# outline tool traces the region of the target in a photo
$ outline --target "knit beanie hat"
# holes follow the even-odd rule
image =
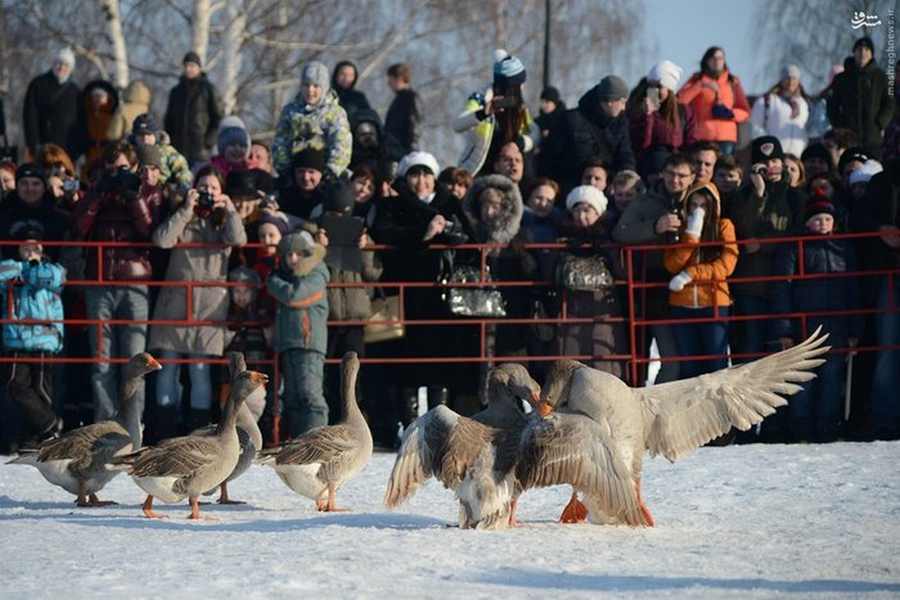
[[[249,156],[250,148],[250,137],[245,125],[241,119],[235,115],[231,115],[222,120],[219,127],[217,148],[219,155],[223,155],[226,148],[230,145],[239,145],[245,147],[245,158]]]
[[[162,154],[159,147],[155,145],[140,144],[136,146],[135,150],[140,166],[152,166],[161,169],[162,165]]]
[[[263,211],[255,223],[256,229],[265,224],[275,226],[283,237],[288,234],[290,228],[286,216],[282,213],[278,212],[273,214],[267,211]]]
[[[194,51],[190,51],[185,54],[183,59],[182,64],[193,63],[202,68],[202,63],[200,58],[198,54]]]
[[[663,86],[670,90],[675,91],[683,74],[683,69],[675,63],[667,60],[663,60],[652,67],[647,76],[648,81],[658,82]]]
[[[603,215],[608,205],[608,201],[604,193],[595,187],[588,185],[582,185],[574,188],[566,197],[566,207],[571,213],[577,204],[582,203],[586,203],[595,209],[599,215]]]
[[[311,83],[319,86],[322,90],[323,96],[329,91],[330,87],[329,73],[327,67],[322,63],[318,61],[311,61],[304,66],[301,79],[302,83]]]
[[[629,94],[629,90],[627,85],[623,79],[615,75],[608,75],[602,79],[598,86],[598,99],[601,101],[612,101],[627,98]]]
[[[404,177],[410,169],[416,166],[423,166],[429,169],[436,177],[440,171],[438,163],[434,156],[428,152],[420,151],[413,151],[403,157],[400,162],[397,169],[397,176]]]
[[[792,64],[786,66],[782,69],[781,76],[781,80],[788,79],[800,79],[800,71],[799,66]]]
[[[261,281],[258,273],[252,269],[246,266],[238,266],[230,271],[228,274],[228,281],[235,282],[241,282],[249,284],[257,288],[261,283]]]
[[[526,73],[524,65],[519,58],[511,55],[504,49],[498,49],[494,51],[494,63],[493,68],[494,84],[504,87],[518,84],[519,86],[526,81]]]
[[[10,235],[11,239],[19,241],[30,240],[42,241],[44,239],[45,231],[43,224],[39,221],[35,219],[25,219],[14,222],[10,228]]]
[[[771,159],[783,159],[784,155],[782,147],[778,138],[774,136],[760,136],[752,140],[752,164],[765,162]]]
[[[832,168],[832,160],[831,155],[826,147],[820,141],[815,143],[811,144],[802,152],[801,159],[803,161],[818,158],[823,160]]]
[[[819,214],[827,214],[833,217],[835,216],[835,205],[823,195],[814,195],[805,207],[804,218],[804,222],[808,222],[810,219]]]
[[[853,52],[860,46],[867,48],[874,54],[874,44],[871,38],[865,35],[864,37],[857,39],[853,47]]]
[[[556,87],[548,86],[541,91],[540,100],[544,100],[548,101],[553,102],[557,105],[561,103],[561,96],[559,91]]]
[[[76,59],[74,53],[71,48],[65,47],[58,52],[55,58],[56,62],[61,62],[66,64],[72,69],[74,68]]]
[[[873,176],[883,171],[883,165],[878,161],[873,159],[869,159],[862,166],[851,173],[849,177],[849,185],[853,185],[857,183],[868,183]]]
[[[45,175],[43,170],[35,163],[25,163],[20,165],[16,171],[16,181],[29,177],[39,179],[46,185]]]
[[[324,173],[326,169],[325,153],[323,149],[309,146],[297,152],[292,157],[292,168],[299,168],[312,169]]]

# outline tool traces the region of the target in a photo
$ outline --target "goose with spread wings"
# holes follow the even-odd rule
[[[575,361],[557,361],[551,368],[536,410],[543,415],[554,411],[581,414],[591,418],[609,432],[608,448],[627,467],[636,499],[647,524],[653,526],[653,518],[640,496],[642,461],[646,450],[653,456],[662,455],[672,463],[734,427],[744,431],[759,423],[779,407],[788,404],[784,398],[800,391],[803,383],[815,378],[813,370],[824,362],[823,356],[831,349],[824,344],[828,336],[819,328],[805,341],[791,348],[748,363],[688,379],[633,389],[614,376],[591,368]],[[563,520],[584,510],[575,493],[563,514]],[[604,522],[604,515],[595,510],[589,514],[592,521]]]

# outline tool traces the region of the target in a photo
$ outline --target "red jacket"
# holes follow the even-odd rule
[[[737,124],[749,119],[750,107],[738,78],[733,75],[729,81],[729,73],[726,68],[716,80],[705,74],[695,73],[677,94],[678,101],[692,109],[695,122],[694,134],[697,140],[720,142],[737,142]],[[715,104],[722,104],[733,112],[733,118],[725,119],[713,117],[712,111]],[[718,86],[718,92],[703,86],[708,82],[715,82]]]

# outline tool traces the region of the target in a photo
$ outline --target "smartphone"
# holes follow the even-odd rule
[[[647,89],[647,95],[652,111],[658,111],[660,106],[659,89],[656,87],[652,87]]]

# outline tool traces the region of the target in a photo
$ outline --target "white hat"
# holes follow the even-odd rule
[[[439,173],[439,169],[438,162],[432,154],[422,151],[413,151],[402,158],[398,166],[398,176],[405,176],[409,169],[416,166],[424,166],[431,170],[436,177]]]
[[[70,47],[65,47],[59,51],[55,59],[56,61],[61,62],[67,64],[70,68],[74,68],[76,59],[74,54]]]
[[[580,203],[586,203],[595,209],[599,215],[603,215],[606,210],[608,203],[607,199],[604,193],[595,187],[590,185],[581,185],[570,191],[566,199],[566,208],[571,212],[576,205]]]
[[[656,81],[665,87],[671,90],[676,90],[683,73],[683,69],[671,61],[663,60],[652,67],[647,77],[648,81]]]
[[[883,171],[883,166],[879,161],[872,159],[868,159],[862,166],[851,173],[849,177],[849,185],[853,185],[857,183],[868,183],[873,176]]]
[[[800,70],[798,66],[793,64],[785,66],[782,70],[781,75],[781,79],[800,79]]]

